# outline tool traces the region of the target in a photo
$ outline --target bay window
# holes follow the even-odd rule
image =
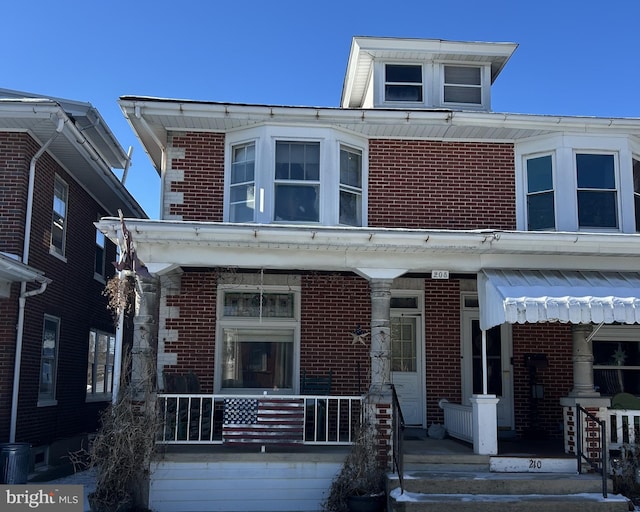
[[[366,141],[330,128],[288,127],[263,126],[232,134],[227,139],[224,220],[233,223],[261,223],[304,224],[334,226],[338,225],[359,226],[366,225]]]
[[[296,360],[298,352],[299,320],[298,291],[275,287],[245,287],[235,288],[231,286],[220,289],[221,316],[219,334],[219,387],[224,391],[272,391],[293,392],[297,382],[297,365]]]
[[[635,157],[632,159],[633,175],[634,204],[635,220],[636,232],[640,232],[640,159]]]

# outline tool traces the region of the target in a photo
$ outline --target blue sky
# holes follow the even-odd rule
[[[514,0],[403,1],[299,0],[184,0],[180,2],[161,0],[37,0],[29,2],[5,2],[2,8],[0,87],[89,102],[99,110],[124,148],[134,147],[133,162],[126,185],[152,219],[159,216],[159,178],[122,114],[116,100],[124,95],[267,104],[338,106],[352,36],[410,37],[470,41],[514,42],[520,45],[492,88],[493,111],[540,114],[627,117],[640,117],[640,39],[638,27],[640,0],[539,0],[526,2]]]

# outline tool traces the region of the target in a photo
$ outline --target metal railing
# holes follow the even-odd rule
[[[602,474],[602,493],[604,498],[607,498],[608,493],[607,489],[608,469],[607,455],[608,451],[606,432],[606,422],[602,420],[576,403],[576,451],[578,472],[582,474],[582,461],[586,462],[592,469]],[[596,457],[592,456],[597,452],[600,452]]]
[[[261,401],[268,399],[271,405],[280,401],[284,404],[298,403],[302,405],[300,414],[293,420],[288,417],[280,422],[283,428],[291,428],[293,421],[299,422],[300,437],[295,441],[307,445],[350,445],[353,439],[354,428],[358,423],[362,409],[362,396],[289,395],[173,394],[158,394],[157,401],[162,426],[157,443],[167,445],[202,445],[221,444],[225,442],[225,431],[232,426],[240,426],[248,431],[262,425],[258,405]],[[269,419],[272,428],[278,428],[278,420]]]
[[[398,475],[401,492],[401,495],[404,491],[404,485],[403,481],[404,473],[404,454],[403,439],[405,424],[398,396],[394,384],[391,385],[393,399],[392,418],[392,430],[393,462],[394,469]]]

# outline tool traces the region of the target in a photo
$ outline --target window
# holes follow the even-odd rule
[[[360,226],[366,225],[367,215],[366,180],[367,176],[367,141],[331,128],[262,126],[228,134],[225,155],[225,196],[223,217],[226,222],[269,224],[273,223],[335,226],[339,225]]]
[[[62,179],[56,176],[54,182],[54,193],[52,218],[51,239],[51,251],[64,257],[65,251],[66,228],[68,193],[68,186]]]
[[[221,349],[220,362],[221,388],[227,390],[280,390],[293,393],[294,387],[295,358],[297,353],[296,342],[298,335],[298,318],[297,293],[288,289],[277,290],[271,288],[265,291],[250,287],[241,290],[227,289],[221,291],[223,307],[221,325]]]
[[[421,65],[409,65],[385,64],[385,80],[384,87],[385,93],[384,97],[386,102],[423,102],[423,74]]]
[[[57,366],[57,355],[59,343],[59,326],[60,322],[58,318],[45,316],[43,328],[40,371],[39,394],[38,398],[42,401],[55,401],[56,374]]]
[[[277,141],[276,146],[275,173],[275,220],[289,222],[319,222],[318,206],[320,183],[320,142],[293,142]]]
[[[233,147],[230,184],[230,221],[239,223],[244,222],[253,222],[255,217],[255,143],[249,143]]]
[[[629,393],[637,396],[640,395],[640,332],[637,328],[622,326],[607,326],[600,329],[593,340],[594,369],[594,383],[597,389],[602,395],[611,396],[623,392]]]
[[[94,272],[96,276],[104,278],[105,274],[105,270],[106,246],[105,235],[98,229],[96,229],[96,242],[95,261],[95,265]]]
[[[637,158],[633,158],[633,172],[634,194],[634,200],[635,220],[636,232],[640,232],[640,162]]]
[[[444,68],[444,103],[460,103],[481,105],[482,101],[481,67],[455,66],[446,65]]]
[[[339,219],[340,224],[355,226],[362,226],[362,152],[341,145],[340,152],[340,196]]]
[[[536,230],[555,229],[555,220],[554,197],[552,158],[550,155],[535,157],[526,159],[527,204],[527,212],[528,230]]]
[[[87,374],[87,397],[97,397],[103,394],[107,399],[113,391],[113,379],[115,348],[115,335],[108,333],[92,329],[89,335],[88,367]]]
[[[618,224],[617,211],[617,199],[614,154],[593,154],[577,153],[576,158],[578,222],[579,228],[617,228]]]

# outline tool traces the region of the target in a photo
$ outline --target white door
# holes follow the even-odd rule
[[[395,313],[392,308],[391,319],[391,361],[392,381],[395,386],[406,425],[425,426],[424,371],[424,347],[422,341],[421,317],[417,314]]]
[[[512,352],[510,329],[506,324],[488,330],[486,335],[487,343],[487,393],[496,395],[500,400],[497,406],[498,426],[501,430],[514,430],[513,405]],[[482,350],[482,334],[479,321],[479,313],[477,309],[463,308],[462,353],[463,404],[469,404],[469,398],[474,394],[483,394]]]

